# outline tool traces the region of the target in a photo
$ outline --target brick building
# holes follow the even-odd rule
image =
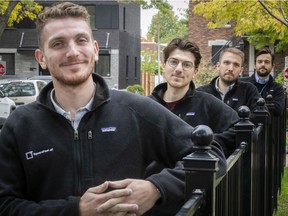
[[[221,28],[211,29],[207,28],[208,21],[204,17],[197,15],[193,13],[193,8],[197,2],[189,2],[189,38],[197,43],[200,49],[201,53],[203,57],[202,63],[211,63],[215,64],[218,60],[218,55],[221,50],[226,47],[237,47],[242,50],[245,54],[245,62],[244,64],[245,68],[244,75],[252,74],[254,70],[255,47],[247,41],[245,37],[236,37],[233,33],[234,23],[229,23]],[[276,76],[279,72],[283,71],[285,63],[285,56],[288,56],[288,52],[282,52],[280,53],[275,53],[275,63],[274,76]],[[274,50],[274,45],[269,46],[272,51]]]

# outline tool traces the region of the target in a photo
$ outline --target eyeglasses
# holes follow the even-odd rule
[[[195,67],[193,63],[189,61],[182,61],[182,67],[184,71],[188,71]],[[169,66],[173,68],[175,68],[179,65],[180,61],[178,59],[174,58],[169,58],[167,61]]]

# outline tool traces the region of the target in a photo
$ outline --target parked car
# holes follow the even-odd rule
[[[0,83],[0,89],[4,94],[7,98],[8,97],[14,101],[17,106],[27,104],[32,102],[36,100],[40,92],[44,87],[47,83],[45,81],[41,80],[13,80],[2,83]]]
[[[15,111],[16,106],[15,102],[7,97],[6,98],[4,94],[1,90],[0,93],[0,132],[4,124],[9,115],[11,114],[14,109]]]
[[[42,80],[46,82],[46,83],[50,83],[48,82],[52,81],[52,79],[50,75],[39,75],[41,76],[37,76],[29,77],[28,80]]]

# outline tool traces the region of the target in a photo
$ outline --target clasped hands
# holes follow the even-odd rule
[[[79,207],[81,216],[107,216],[111,215],[116,216],[135,216],[141,215],[153,207],[156,202],[161,196],[154,184],[149,181],[137,179],[123,179],[125,180],[113,181],[107,181],[100,185],[95,187],[89,188],[80,199]],[[107,191],[108,188],[113,190]]]

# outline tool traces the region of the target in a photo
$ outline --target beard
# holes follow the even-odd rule
[[[267,77],[270,73],[271,72],[267,69],[265,68],[261,68],[257,70],[256,69],[256,73],[257,73],[259,77]]]
[[[228,78],[226,76],[222,76],[220,77],[223,83],[224,83],[228,86],[231,85],[236,82],[237,78],[235,78],[235,76],[231,74]]]
[[[85,68],[84,70],[80,72],[78,71],[74,73],[73,72],[71,73],[69,72],[68,74],[64,72],[66,71],[57,72],[53,72],[58,70],[54,68],[53,69],[53,64],[51,67],[52,69],[50,72],[57,82],[64,86],[68,86],[73,87],[80,85],[87,81],[93,72],[94,68],[94,65],[90,65],[89,68]]]
[[[54,76],[55,79],[61,84],[65,86],[77,86],[83,83],[88,80],[89,76],[90,77],[92,73],[92,70],[90,73],[86,73],[79,75],[75,75],[67,77],[59,75]]]

